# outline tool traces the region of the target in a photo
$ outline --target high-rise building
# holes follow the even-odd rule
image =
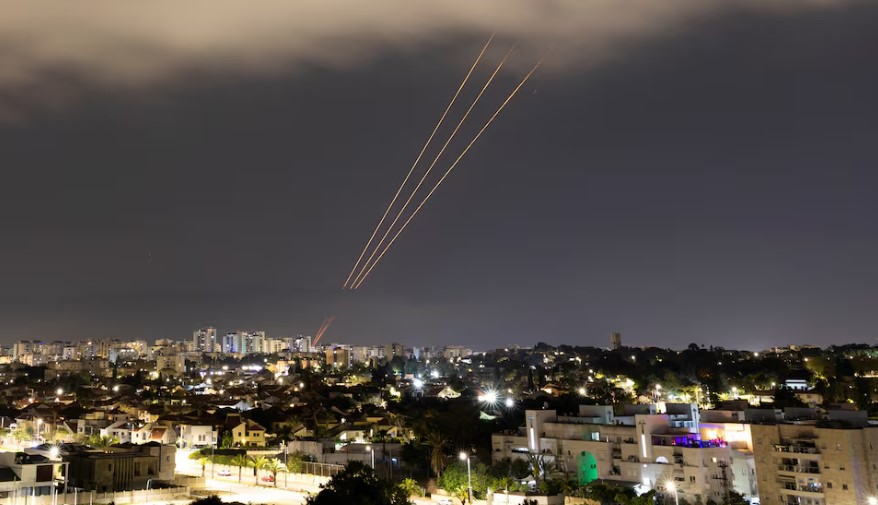
[[[622,342],[621,333],[617,332],[613,332],[611,335],[611,346],[612,350],[617,350],[621,348],[622,346]]]
[[[254,332],[241,332],[241,353],[246,355],[262,353],[264,348],[265,332],[261,331]]]
[[[211,327],[207,327],[196,330],[193,334],[193,349],[198,352],[211,353],[217,351],[217,337],[216,328]]]
[[[762,505],[853,505],[873,503],[878,491],[878,427],[869,425],[866,412],[831,411],[825,420],[818,420],[816,415],[806,415],[805,409],[795,409],[803,412],[792,413],[787,409],[784,416],[794,420],[767,424],[753,424],[751,427],[760,499]]]
[[[226,354],[236,354],[240,352],[240,336],[238,332],[230,332],[225,335],[222,340],[222,352]]]
[[[312,336],[300,336],[289,339],[288,347],[290,352],[310,352],[312,347]]]
[[[265,347],[266,335],[264,331],[246,332],[248,331],[237,331],[226,334],[223,338],[222,347],[222,352],[232,354],[240,354],[244,355],[255,354],[266,352]]]
[[[326,367],[339,368],[345,368],[351,365],[351,352],[349,348],[345,346],[332,345],[326,347],[325,354]]]

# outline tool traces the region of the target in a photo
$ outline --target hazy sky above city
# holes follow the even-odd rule
[[[623,9],[616,0],[266,2],[40,2],[5,6],[0,27],[0,343],[22,338],[189,338],[194,328],[263,329],[277,336],[314,333],[326,314],[338,317],[323,341],[355,343],[465,344],[477,348],[545,342],[607,346],[611,331],[621,331],[626,344],[678,347],[692,342],[754,349],[789,343],[875,342],[878,293],[878,64],[878,6],[875,2],[632,0]],[[474,78],[479,86],[512,43],[519,48],[486,94],[482,122],[541,54],[551,48],[542,67],[468,154],[358,292],[342,292],[342,283],[387,203],[476,54],[494,29],[498,37]],[[452,147],[455,155],[478,128],[475,120]]]

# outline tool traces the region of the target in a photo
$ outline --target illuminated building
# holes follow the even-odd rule
[[[700,413],[695,404],[666,404],[666,413],[659,413],[657,405],[625,405],[621,415],[616,415],[612,406],[580,405],[578,416],[560,416],[552,410],[529,410],[525,412],[525,424],[516,435],[496,434],[492,437],[494,461],[506,458],[527,458],[529,454],[542,454],[548,464],[555,464],[582,485],[600,479],[631,485],[641,492],[662,488],[673,481],[680,498],[692,503],[721,502],[727,492],[736,491],[748,498],[757,494],[749,425],[738,422],[701,422]]]

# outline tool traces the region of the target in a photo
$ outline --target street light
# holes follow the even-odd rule
[[[375,461],[374,448],[370,445],[368,445],[365,449],[371,453],[371,466],[374,472],[375,466]]]
[[[870,505],[878,505],[878,497],[872,496],[871,496],[867,498],[867,504]]]
[[[459,455],[460,460],[463,461],[465,460],[467,464],[468,488],[469,503],[471,504],[473,501],[472,485],[471,476],[471,466],[470,459],[469,455],[465,452],[461,452]]]
[[[674,494],[675,504],[675,505],[679,505],[679,503],[678,492],[677,487],[674,481],[669,481],[665,486],[666,490],[671,492]]]

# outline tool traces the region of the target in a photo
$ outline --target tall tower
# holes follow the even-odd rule
[[[216,351],[217,338],[216,329],[212,327],[206,327],[194,331],[193,336],[193,345],[194,349],[200,352],[211,353]]]
[[[619,350],[622,346],[622,342],[621,333],[617,332],[613,332],[611,335],[611,350]]]

